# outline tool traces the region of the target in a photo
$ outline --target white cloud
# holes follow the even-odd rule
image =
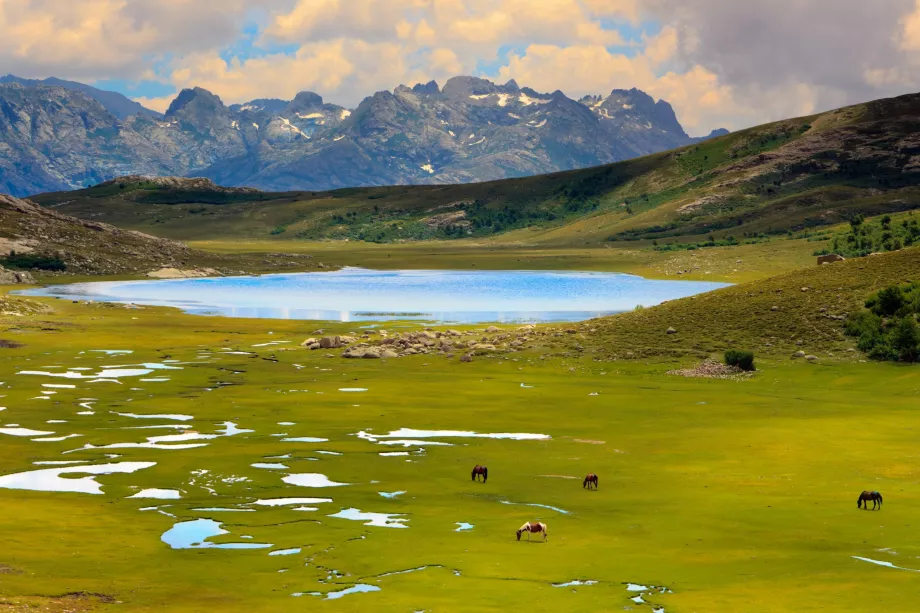
[[[671,102],[689,131],[699,133],[720,126],[735,128],[920,88],[920,0],[835,0],[831,11],[826,0],[775,0],[756,2],[733,0],[375,0],[221,0],[220,7],[198,0],[0,0],[0,71],[31,77],[54,76],[79,79],[159,79],[178,87],[203,86],[232,103],[267,96],[289,98],[301,90],[315,90],[331,101],[354,106],[366,95],[398,85],[475,73],[480,65],[490,66],[485,76],[511,78],[542,91],[561,89],[571,96],[636,86]],[[625,42],[616,24],[658,33]],[[143,101],[157,108],[165,108],[167,98]],[[259,32],[254,41],[243,30],[255,24]]]

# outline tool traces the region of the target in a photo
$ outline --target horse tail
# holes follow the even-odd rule
[[[883,498],[881,494],[879,493],[877,493],[878,500],[879,502],[879,506],[881,506],[883,502]]]
[[[476,479],[476,468],[474,468],[471,474],[471,477],[474,482]]]
[[[599,479],[597,475],[594,476],[594,480],[595,488],[597,488],[598,487]]]
[[[488,469],[487,467],[483,467],[483,481],[484,483],[487,482],[488,476]]]

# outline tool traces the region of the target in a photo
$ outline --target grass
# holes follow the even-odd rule
[[[208,447],[183,451],[124,449],[117,461],[157,461],[156,467],[130,475],[103,476],[104,496],[0,490],[0,531],[4,536],[0,599],[64,611],[75,606],[61,594],[84,591],[114,598],[125,611],[193,611],[217,607],[225,611],[350,610],[479,610],[590,611],[630,606],[625,581],[669,587],[673,592],[645,597],[670,611],[836,611],[851,606],[853,592],[885,609],[912,610],[920,604],[909,572],[873,566],[851,556],[883,560],[911,568],[919,552],[912,523],[920,498],[914,467],[917,389],[915,368],[829,359],[816,366],[758,354],[758,375],[746,381],[689,380],[663,374],[687,359],[608,362],[543,349],[465,364],[432,356],[386,361],[347,361],[296,348],[317,323],[194,317],[166,309],[140,309],[50,301],[54,314],[0,318],[0,336],[25,346],[0,350],[3,422],[84,437],[55,444],[5,436],[0,451],[4,474],[33,469],[32,461],[82,458],[105,461],[102,451],[63,452],[83,445],[135,441],[163,432],[121,428],[155,424],[115,416],[114,412],[192,414],[194,429],[208,434],[228,419],[255,433],[211,440]],[[188,362],[165,383],[67,381],[77,389],[59,389],[51,401],[32,400],[50,379],[15,374],[56,366],[92,368],[165,359]],[[379,457],[387,449],[351,435],[362,429],[379,433],[403,427],[550,434],[551,441],[462,440],[406,457]],[[265,551],[171,550],[158,538],[176,522],[205,516],[219,519],[230,533],[215,542],[239,542],[244,534],[276,548],[303,547],[298,556],[270,557]],[[335,498],[316,513],[267,508],[254,513],[201,513],[190,509],[234,505],[268,497],[317,495]],[[278,473],[249,467],[265,457],[291,453],[288,472],[319,473],[352,485],[325,491],[286,486]],[[326,516],[351,506],[366,511],[407,514],[409,530],[383,529]],[[177,518],[138,510],[158,502],[125,499],[139,487],[182,488],[185,497],[163,509]],[[549,544],[515,542],[513,531],[525,521],[538,519],[550,525]],[[339,590],[357,582],[380,586],[383,591],[330,601],[291,593]],[[199,469],[249,478],[247,482],[216,483],[216,496],[188,480]],[[856,511],[854,500],[863,489],[882,490],[887,504],[880,514]],[[490,466],[489,484],[471,484],[468,471],[477,462]],[[284,443],[272,433],[329,438],[325,444]],[[584,492],[579,481],[588,471],[600,474],[600,491]],[[551,505],[571,513],[500,504],[501,500]],[[550,586],[575,579],[599,580],[600,584],[569,589]],[[134,355],[107,358],[88,349],[131,349]],[[96,398],[94,416],[76,416],[85,397]],[[353,323],[324,325],[329,334],[358,330]],[[425,565],[443,567],[388,577],[378,575]],[[218,353],[225,347],[255,352],[252,357]],[[367,387],[364,394],[341,394],[341,387]],[[471,532],[453,532],[460,521],[476,524]],[[258,348],[252,345],[287,340],[292,344]],[[378,492],[407,491],[392,501]],[[108,608],[90,597],[80,606]],[[203,348],[215,353],[213,359],[198,358]],[[315,454],[316,449],[340,452],[341,456]],[[332,568],[345,576],[328,580]]]

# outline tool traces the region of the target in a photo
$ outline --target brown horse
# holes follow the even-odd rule
[[[531,533],[543,534],[545,543],[548,538],[548,530],[546,524],[538,522],[528,522],[516,531],[517,540],[520,541],[522,533],[526,532],[528,535],[528,541]]]
[[[586,476],[583,482],[583,488],[591,489],[592,484],[594,489],[598,489],[598,475],[591,473]]]
[[[860,495],[857,504],[859,508],[864,508],[868,511],[868,502],[873,502],[873,510],[880,509],[882,505],[883,501],[882,495],[876,491],[863,491]]]
[[[473,468],[472,474],[472,480],[476,481],[478,477],[482,476],[482,482],[485,483],[488,477],[488,468],[484,466],[478,465]]]

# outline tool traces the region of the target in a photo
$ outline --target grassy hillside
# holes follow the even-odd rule
[[[119,228],[96,221],[88,221],[45,209],[30,201],[0,195],[0,265],[14,269],[31,270],[40,275],[141,275],[163,268],[182,270],[201,268],[213,269],[210,274],[289,270],[307,270],[319,266],[307,255],[253,254],[217,254],[191,248],[179,242]]]
[[[116,181],[82,191],[35,196],[37,202],[71,214],[178,239],[285,240],[344,239],[385,243],[433,239],[492,239],[505,243],[529,243],[551,246],[597,245],[640,240],[661,245],[699,241],[750,242],[772,235],[841,223],[857,215],[875,215],[914,209],[920,201],[920,148],[913,136],[920,127],[920,95],[910,95],[756,127],[681,149],[612,165],[550,175],[470,185],[361,188],[322,193],[300,192],[269,194],[204,186],[201,181],[165,185],[142,180]]]

